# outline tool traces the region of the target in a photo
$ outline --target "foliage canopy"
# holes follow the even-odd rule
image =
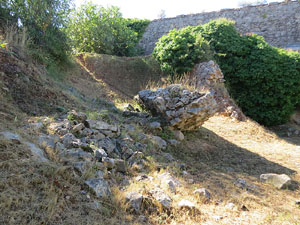
[[[106,8],[96,5],[90,2],[88,2],[77,9],[72,11],[70,19],[66,31],[71,40],[71,45],[76,52],[88,52],[124,56],[130,56],[135,54],[135,49],[138,39],[138,33],[134,30],[141,30],[144,25],[143,24],[139,25],[129,20],[123,19],[118,7],[114,7],[114,6]]]
[[[154,58],[160,63],[162,71],[166,72],[172,76],[179,76],[187,72],[192,70],[195,64],[204,61],[212,59],[213,54],[210,49],[209,44],[199,33],[195,32],[193,27],[187,27],[180,30],[173,29],[166,35],[162,36],[156,44],[153,53]]]

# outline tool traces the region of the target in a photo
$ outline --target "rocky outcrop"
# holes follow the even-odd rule
[[[241,110],[234,102],[230,97],[224,84],[224,76],[219,66],[212,60],[207,62],[203,62],[196,65],[191,73],[187,77],[187,83],[191,86],[200,91],[208,91],[212,92],[216,101],[218,105],[217,112],[225,116],[231,117],[241,121],[247,119]]]
[[[170,127],[179,130],[195,130],[199,128],[207,119],[215,114],[217,110],[217,104],[214,98],[213,92],[201,93],[195,90],[191,91],[181,85],[177,84],[178,85],[171,85],[163,89],[157,89],[156,91],[146,90],[140,91],[138,97],[138,101],[146,108],[150,110],[153,115],[158,115],[165,119]]]

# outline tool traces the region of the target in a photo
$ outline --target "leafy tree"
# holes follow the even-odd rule
[[[202,36],[198,33],[197,33],[193,27],[187,27],[180,30],[173,29],[166,35],[162,36],[156,44],[153,53],[154,58],[160,63],[162,71],[163,71],[169,74],[173,77],[176,76],[180,76],[187,72],[192,70],[195,64],[207,60],[212,59],[213,55],[210,49],[208,42],[204,40]]]
[[[66,44],[66,35],[61,31],[65,26],[66,19],[71,7],[71,0],[10,0],[0,3],[1,10],[0,12],[5,12],[6,17],[14,18],[15,25],[19,27],[25,27],[28,32],[31,43],[30,49],[36,49],[36,52],[43,52],[42,55],[47,56],[44,61],[52,60],[57,61],[62,61],[66,60],[68,48]]]
[[[74,50],[78,52],[91,52],[122,56],[129,56],[133,54],[133,50],[137,42],[137,33],[128,27],[127,26],[126,20],[123,19],[118,7],[113,6],[106,9],[106,8],[96,5],[90,2],[88,2],[72,12],[71,17],[68,23],[68,27],[66,30],[71,40],[71,44]]]

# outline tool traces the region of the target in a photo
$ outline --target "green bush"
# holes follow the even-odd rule
[[[173,77],[182,75],[187,72],[192,70],[195,64],[204,61],[211,59],[213,55],[208,44],[199,33],[195,32],[193,27],[187,27],[180,30],[172,29],[168,34],[161,37],[156,44],[153,53],[154,58],[160,63],[162,71],[166,72]]]
[[[150,20],[144,19],[134,19],[129,18],[125,19],[125,20],[127,24],[127,28],[128,26],[129,28],[137,33],[137,37],[139,41],[142,38],[145,31],[150,22]]]
[[[282,124],[288,120],[296,105],[300,100],[300,54],[272,47],[265,42],[263,38],[254,34],[250,35],[242,36],[235,30],[234,22],[223,19],[213,21],[198,28],[199,31],[206,40],[210,42],[210,46],[216,53],[216,59],[225,77],[229,91],[231,95],[242,109],[244,113],[256,121],[265,125],[271,125]]]
[[[75,52],[86,52],[124,56],[130,56],[134,54],[134,48],[137,42],[137,33],[128,27],[125,19],[123,19],[118,7],[113,6],[108,8],[107,9],[89,2],[80,7],[72,12],[66,31],[71,40],[71,44]]]
[[[71,0],[16,0],[12,1],[5,1],[0,3],[0,14],[1,12],[0,20],[5,21],[5,23],[21,28],[25,27],[29,36],[30,44],[28,47],[40,56],[46,55],[50,57],[51,61],[62,62],[66,60],[68,56],[68,51],[70,50],[67,44],[67,38],[65,34],[62,30],[65,26],[65,21],[71,6]],[[41,61],[48,62],[48,58]]]

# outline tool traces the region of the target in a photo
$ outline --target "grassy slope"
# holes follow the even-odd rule
[[[186,138],[178,147],[168,147],[165,151],[171,153],[177,160],[171,163],[164,160],[160,151],[148,150],[149,168],[144,172],[156,178],[159,173],[156,171],[157,166],[161,166],[178,178],[183,183],[174,197],[174,204],[183,198],[194,201],[201,214],[192,215],[185,211],[176,209],[167,214],[162,212],[146,214],[147,222],[141,222],[140,217],[125,212],[126,206],[121,199],[125,193],[117,187],[114,188],[116,198],[111,201],[102,201],[100,209],[96,210],[90,209],[95,197],[80,194],[84,177],[76,176],[73,169],[54,162],[49,164],[38,163],[33,161],[26,146],[0,139],[0,224],[167,224],[300,224],[300,209],[294,205],[300,194],[296,184],[300,182],[300,149],[296,144],[296,138],[291,137],[285,140],[251,121],[239,122],[220,116],[215,116],[205,123],[199,131],[185,134]],[[35,111],[39,118],[44,115],[54,117],[60,112],[53,110],[56,106],[62,106],[69,110],[73,108],[80,110],[98,113],[106,109],[105,104],[101,104],[101,99],[114,100],[134,95],[141,88],[152,73],[148,68],[144,73],[141,67],[134,73],[135,64],[132,58],[119,58],[115,60],[110,56],[88,56],[71,70],[63,81],[56,81],[33,69],[26,72],[24,63],[12,57],[5,56],[2,60],[11,65],[15,65],[24,72],[2,73],[0,81],[0,120],[1,124],[0,131],[9,130],[19,133],[30,141],[35,142],[36,134],[27,133],[23,128],[28,119],[33,119],[31,112]],[[293,190],[279,190],[258,181],[259,174],[267,172],[285,173],[291,175],[295,181]],[[207,202],[194,198],[191,192],[199,187],[207,187],[212,195],[211,201]],[[160,181],[156,179],[151,183],[136,183],[131,173],[129,186],[126,190],[145,190]],[[238,178],[243,178],[249,183],[257,186],[253,192],[235,186],[234,181]],[[180,163],[185,163],[189,175],[185,175],[177,168]],[[137,74],[129,83],[125,83],[124,75]],[[93,72],[92,68],[96,69],[105,68],[105,74]],[[235,204],[234,209],[229,209],[224,206],[230,202]],[[145,63],[148,59],[138,58],[139,63]],[[106,111],[106,116],[112,117],[113,113]],[[243,204],[249,211],[241,210]],[[37,88],[28,88],[31,83]],[[29,84],[23,83],[29,78]],[[119,124],[124,118],[119,118]],[[99,63],[96,58],[101,58]]]

